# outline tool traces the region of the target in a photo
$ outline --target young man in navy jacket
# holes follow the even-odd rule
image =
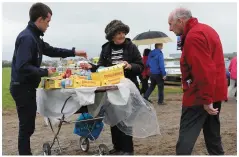
[[[86,56],[86,53],[82,51],[76,51],[74,47],[72,50],[57,48],[51,46],[40,38],[47,29],[51,20],[52,12],[50,8],[46,5],[42,3],[36,3],[31,6],[29,13],[30,20],[27,26],[18,36],[15,43],[15,48],[12,61],[12,65],[10,89],[11,94],[16,104],[19,121],[19,128],[18,145],[19,155],[32,155],[30,147],[30,136],[34,133],[35,125],[35,120],[37,107],[36,100],[36,89],[41,81],[41,77],[50,76],[53,72],[49,69],[44,69],[40,68],[42,60],[42,55],[46,55],[52,57],[64,57],[62,58],[73,56]]]

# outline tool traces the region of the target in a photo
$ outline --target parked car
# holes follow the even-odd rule
[[[179,60],[171,59],[172,60],[167,59],[166,61],[165,59],[165,70],[167,74],[167,76],[165,82],[167,84],[181,84],[181,77],[180,62]]]

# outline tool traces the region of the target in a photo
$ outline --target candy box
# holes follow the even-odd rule
[[[61,88],[61,80],[57,79],[45,78],[43,79],[42,79],[41,83],[41,87],[47,89],[56,89]]]
[[[69,78],[68,79],[62,80],[62,84],[63,88],[78,88],[82,86],[82,84],[81,80],[77,79],[73,79]]]
[[[70,78],[71,79],[85,80],[88,78],[85,76],[75,75],[71,75]]]
[[[96,80],[80,80],[82,84],[80,84],[84,87],[96,87],[101,86],[101,82]]]
[[[111,85],[114,84],[118,84],[122,78],[125,78],[124,73],[123,67],[117,67],[119,68],[110,69],[112,70],[103,71],[96,73],[92,73],[91,76],[92,80],[100,81],[101,82],[101,86]]]

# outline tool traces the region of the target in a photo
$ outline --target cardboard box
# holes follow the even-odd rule
[[[118,64],[113,66],[103,68],[98,70],[99,74],[101,72],[105,72],[119,69],[123,68],[125,64],[123,63]]]
[[[61,80],[54,80],[50,79],[49,82],[49,88],[54,88],[52,89],[61,88]]]
[[[65,88],[73,88],[88,87],[94,87],[101,86],[101,82],[100,81],[92,80],[76,79],[66,79],[65,84]]]
[[[72,75],[71,74],[70,79],[86,80],[88,78],[86,76]]]
[[[78,88],[82,86],[82,82],[81,81],[83,80],[75,79],[66,79],[65,82],[65,88]]]
[[[112,77],[110,78],[102,81],[102,82],[101,86],[105,86],[112,85],[120,83],[120,80],[125,77]]]
[[[55,79],[45,78],[43,79],[42,79],[41,83],[41,87],[47,89],[57,89],[61,88],[61,80]]]
[[[96,80],[80,80],[81,82],[82,87],[94,87],[101,86],[101,82]]]
[[[116,68],[112,70],[104,71],[96,73],[92,73],[91,76],[92,80],[99,81],[101,82],[101,86],[111,85],[114,84],[118,84],[122,78],[125,78],[124,73],[123,67],[119,68]]]
[[[101,81],[102,77],[101,79],[101,74],[97,72],[93,73],[91,73],[91,79],[97,81]]]

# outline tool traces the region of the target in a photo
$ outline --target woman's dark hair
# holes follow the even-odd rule
[[[143,56],[148,56],[151,50],[147,48],[145,49],[144,50]]]
[[[30,21],[35,22],[39,17],[43,17],[41,18],[46,19],[48,17],[48,13],[50,13],[52,16],[52,12],[51,10],[48,6],[44,4],[39,2],[40,3],[36,3],[31,6],[29,13]]]

